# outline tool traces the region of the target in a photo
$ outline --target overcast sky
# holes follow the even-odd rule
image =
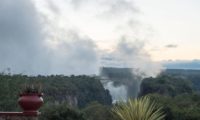
[[[150,46],[156,48],[151,53],[154,59],[157,60],[180,59],[178,60],[184,59],[188,60],[195,59],[199,59],[200,57],[200,47],[199,49],[200,41],[200,33],[199,35],[200,29],[200,1],[198,0],[136,0],[136,2],[139,8],[142,12],[142,19],[151,26],[154,32],[154,40],[153,38]],[[174,47],[172,47],[162,48],[162,47],[167,45],[174,45]]]
[[[37,74],[96,74],[100,66],[107,66],[116,67],[116,66],[136,68],[147,74],[152,76],[160,71],[161,65],[157,64],[157,61],[170,60],[187,60],[200,59],[200,33],[200,17],[199,13],[200,9],[200,4],[199,0],[114,0],[0,0],[0,72],[10,67],[14,73]],[[156,73],[151,73],[153,68]]]
[[[59,15],[53,17],[59,17],[56,22],[60,22],[59,25],[63,27],[71,27],[75,28],[85,35],[93,39],[101,49],[112,49],[118,39],[122,36],[127,36],[133,40],[138,39],[145,42],[145,48],[151,56],[153,60],[159,61],[164,60],[185,60],[200,59],[200,50],[199,46],[200,42],[200,33],[199,35],[200,27],[200,13],[199,15],[200,7],[200,0],[117,0],[113,1],[101,0],[74,0],[74,2],[63,2],[63,0],[48,0],[53,2],[51,2],[51,7],[61,11]],[[42,6],[40,2],[44,0],[38,0],[38,6]],[[112,9],[109,8],[111,5]],[[43,9],[45,8],[43,4]],[[50,16],[50,12],[48,15]]]

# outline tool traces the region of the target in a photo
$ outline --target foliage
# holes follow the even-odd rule
[[[88,105],[82,110],[85,116],[88,120],[116,120],[118,119],[114,116],[113,115],[110,109],[110,106],[106,106],[101,104],[97,102],[93,102]]]
[[[42,91],[41,84],[24,84],[24,85],[20,92],[21,94],[28,93],[42,93]]]
[[[121,102],[114,106],[113,111],[121,120],[164,120],[165,115],[162,110],[162,107],[159,106],[153,101],[148,97],[141,97],[143,98],[133,99],[129,99],[128,102]]]
[[[164,74],[173,76],[177,76],[190,80],[192,83],[194,91],[195,90],[200,91],[200,70],[195,70],[181,69],[167,69],[166,71],[161,74]]]
[[[157,94],[151,94],[150,96],[159,104],[160,104],[164,105],[164,109],[166,114],[166,120],[200,120],[200,94],[195,93],[193,94],[182,94],[175,97],[165,96]]]
[[[159,75],[159,76],[155,78],[149,77],[151,78],[145,78],[142,83],[141,85],[140,96],[142,96],[151,93],[156,93],[169,96],[175,96],[179,94],[186,93],[192,93],[193,91],[192,84],[190,80],[184,79],[180,77],[167,75]]]
[[[158,76],[155,78],[148,78],[144,79],[141,85],[141,89],[140,96],[149,95],[154,98],[155,101],[160,104],[164,106],[164,110],[166,114],[166,120],[200,120],[200,96],[199,92],[200,78],[200,71],[196,70],[166,70],[166,71],[162,73]]]
[[[20,91],[24,84],[36,84],[40,83],[43,89],[45,104],[41,109],[42,115],[40,119],[43,120],[52,120],[50,119],[60,120],[119,120],[119,116],[115,112],[111,112],[115,107],[122,111],[123,105],[127,107],[133,105],[130,101],[137,101],[138,105],[135,109],[139,106],[145,106],[145,104],[140,103],[141,98],[134,100],[129,100],[128,103],[124,103],[124,102],[116,104],[113,109],[111,105],[112,101],[111,97],[108,91],[104,89],[99,79],[101,78],[82,75],[76,76],[65,76],[61,75],[41,76],[42,75],[34,76],[4,74],[0,74],[0,111],[19,111],[20,109],[17,104],[17,100],[19,96]],[[167,70],[155,78],[146,78],[142,81],[141,88],[140,96],[148,96],[153,100],[149,103],[159,104],[155,106],[163,106],[163,111],[166,115],[165,120],[200,120],[200,93],[198,93],[200,90],[200,71],[196,70]],[[134,79],[139,79],[130,73],[130,69],[116,70],[113,73],[114,68],[104,69],[104,75],[110,77],[117,82],[121,82],[121,78]],[[122,84],[131,84],[125,80]],[[125,111],[128,113],[133,114],[132,112]]]
[[[77,110],[73,108],[71,108],[65,103],[61,103],[63,104],[49,104],[51,105],[47,104],[42,110],[41,109],[42,113],[40,117],[40,120],[86,120],[83,116],[83,114]]]
[[[95,77],[86,76],[82,75],[78,76],[67,76],[59,75],[43,76],[39,75],[37,76],[15,75],[10,75],[0,74],[0,110],[3,111],[14,111],[19,110],[19,108],[17,104],[17,99],[19,98],[19,94],[21,89],[24,84],[24,83],[29,84],[36,84],[40,83],[42,86],[44,95],[44,99],[45,103],[50,102],[54,103],[56,102],[60,103],[64,101],[66,101],[78,107],[84,107],[88,104],[93,101],[97,101],[102,104],[107,105],[111,105],[112,101],[111,97],[108,91],[104,89],[102,84],[101,84],[100,80]]]

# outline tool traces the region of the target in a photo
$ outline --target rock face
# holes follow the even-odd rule
[[[76,96],[66,96],[66,99],[69,105],[72,106],[76,106],[77,108],[78,104],[78,100]]]

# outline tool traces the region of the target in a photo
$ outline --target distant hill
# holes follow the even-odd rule
[[[184,69],[167,69],[166,71],[162,73],[162,74],[174,76],[186,79],[191,81],[193,85],[193,89],[196,90],[200,91],[200,70],[196,70]]]
[[[175,61],[166,61],[162,62],[163,66],[168,69],[189,69],[200,70],[200,60],[194,60],[188,61],[179,60]]]

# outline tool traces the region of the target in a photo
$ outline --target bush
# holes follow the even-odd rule
[[[41,111],[42,113],[40,117],[40,120],[85,120],[85,118],[84,118],[82,113],[77,110],[73,108],[71,108],[65,103],[61,103],[63,104],[46,104],[45,108],[44,106],[43,109]]]

